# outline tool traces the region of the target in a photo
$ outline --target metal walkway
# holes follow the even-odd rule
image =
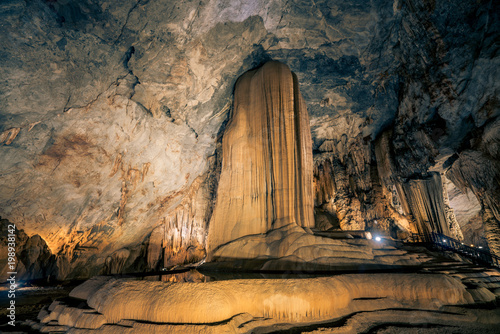
[[[432,232],[432,233],[424,235],[418,234],[413,234],[410,240],[411,243],[420,243],[441,251],[451,251],[456,253],[471,260],[475,263],[481,265],[488,265],[500,268],[500,257],[490,253],[489,251],[476,247],[469,246],[457,240],[442,234]]]

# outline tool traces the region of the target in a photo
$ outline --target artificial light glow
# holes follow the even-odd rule
[[[477,248],[481,249],[484,247],[480,246]]]
[[[381,241],[381,237],[378,236],[374,239],[379,242]]]
[[[365,232],[365,237],[366,239],[371,240],[372,238],[372,234],[369,232]]]
[[[446,242],[446,239],[441,240],[444,242]]]

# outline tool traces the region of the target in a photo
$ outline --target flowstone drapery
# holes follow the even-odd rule
[[[234,94],[234,111],[224,134],[222,151],[223,155],[222,167],[215,208],[209,229],[209,250],[231,241],[247,235],[258,234],[293,223],[303,227],[314,227],[312,183],[312,143],[307,110],[298,88],[297,78],[286,65],[273,61],[267,63],[257,70],[249,71],[238,79]]]

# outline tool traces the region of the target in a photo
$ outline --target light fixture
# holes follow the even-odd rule
[[[446,239],[441,240],[445,243],[446,243]]]
[[[382,241],[381,240],[381,237],[377,236],[376,238],[375,236],[375,240],[378,242]]]
[[[484,247],[480,246],[477,248],[481,249]]]

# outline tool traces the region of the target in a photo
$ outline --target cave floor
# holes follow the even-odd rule
[[[381,334],[404,333],[420,333],[424,334],[445,333],[480,333],[484,334],[497,333],[500,325],[500,270],[475,265],[450,253],[436,253],[422,247],[407,246],[406,250],[430,259],[419,268],[406,268],[406,273],[431,274],[441,274],[458,278],[473,298],[475,303],[465,306],[444,306],[438,310],[388,308],[368,311],[353,312],[347,315],[329,320],[306,323],[269,322],[268,320],[256,317],[251,320],[242,320],[237,333],[376,333]],[[27,287],[19,290],[19,294],[16,298],[16,327],[4,325],[0,327],[0,332],[19,333],[63,333],[70,330],[70,326],[62,326],[53,320],[47,323],[40,323],[37,317],[39,310],[47,307],[56,299],[72,307],[88,307],[81,301],[67,296],[75,285],[75,282],[61,286]],[[175,282],[204,282],[237,279],[248,279],[328,277],[329,275],[314,275],[314,273],[236,273],[192,270],[177,270],[175,275],[164,271],[157,275],[135,276],[135,280]],[[114,333],[111,327],[124,328],[120,326],[107,326],[106,333]],[[2,305],[0,316],[6,317],[6,308]],[[97,333],[96,329],[77,332]],[[181,332],[190,333],[189,327],[185,327]],[[227,322],[235,322],[239,316],[235,316]],[[485,295],[494,295],[493,299],[485,299]],[[347,273],[339,272],[331,275],[340,276]],[[120,277],[134,277],[126,275],[116,275]]]
[[[66,282],[53,286],[38,286],[34,284],[28,284],[25,286],[17,289],[15,301],[16,301],[16,326],[11,326],[4,323],[0,324],[0,333],[4,332],[13,333],[40,333],[40,331],[33,329],[29,326],[23,323],[24,321],[37,319],[40,309],[51,304],[53,301],[68,297],[71,290],[78,285],[82,283],[82,280]],[[9,299],[5,298],[0,301],[0,317],[3,319],[7,319],[7,308]],[[7,292],[6,286],[0,286],[0,291],[2,294]]]

